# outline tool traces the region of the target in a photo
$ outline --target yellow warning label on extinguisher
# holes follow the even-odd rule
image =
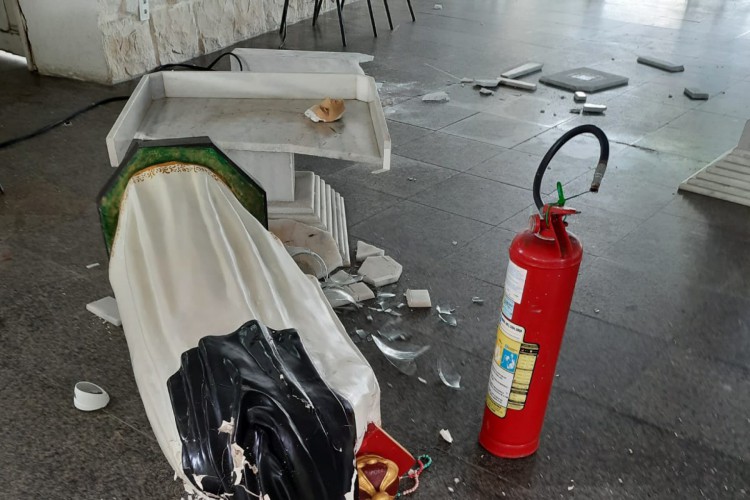
[[[525,330],[518,325],[514,324],[501,315],[497,333],[496,349],[494,354],[486,403],[489,409],[496,415],[501,418],[505,416],[508,408],[518,410],[523,408],[527,397],[535,364],[539,349],[538,345],[523,342]]]

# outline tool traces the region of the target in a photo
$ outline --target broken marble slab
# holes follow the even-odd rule
[[[707,100],[710,98],[708,93],[696,88],[684,88],[684,94],[692,100]]]
[[[441,91],[427,94],[421,97],[423,102],[438,103],[450,102],[450,96],[445,92]]]
[[[684,72],[684,66],[679,64],[675,64],[671,62],[664,60],[650,57],[646,56],[640,56],[636,59],[638,63],[654,67],[669,72]]]
[[[501,77],[498,84],[514,88],[525,90],[535,91],[537,89],[537,85],[534,83],[527,82],[519,80],[504,78]]]
[[[121,326],[122,324],[117,304],[115,298],[111,296],[108,296],[86,305],[86,309],[90,312],[104,320],[116,326]]]
[[[481,95],[487,96],[491,96],[495,94],[495,92],[494,91],[487,88],[482,87],[479,91]]]
[[[366,284],[362,282],[358,282],[342,287],[352,295],[357,302],[362,302],[376,298],[374,292]]]
[[[367,258],[357,272],[359,275],[363,276],[364,281],[369,284],[376,287],[380,287],[397,282],[401,276],[402,270],[402,266],[392,258],[387,256],[373,256]]]
[[[585,92],[581,91],[576,91],[574,94],[574,102],[581,103],[585,103],[587,99],[587,95]]]
[[[539,63],[530,62],[516,67],[509,70],[501,74],[501,77],[511,79],[517,79],[542,70],[543,64]]]
[[[385,256],[385,251],[373,245],[371,245],[360,240],[357,242],[356,255],[356,262],[362,262],[369,257],[374,256]]]
[[[407,305],[411,308],[431,308],[432,306],[428,290],[418,290],[409,289],[406,291],[406,295]]]
[[[583,105],[582,112],[589,114],[600,114],[604,112],[607,108],[607,106],[602,104],[597,104],[587,103]]]
[[[474,85],[479,87],[490,88],[495,88],[499,86],[501,78],[497,78],[495,79],[478,79],[474,80]]]

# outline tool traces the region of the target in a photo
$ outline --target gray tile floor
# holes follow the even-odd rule
[[[419,368],[428,385],[398,374],[369,342],[361,346],[381,380],[384,426],[414,453],[430,453],[436,461],[415,498],[746,498],[750,489],[750,209],[676,191],[677,183],[735,144],[750,109],[750,1],[528,1],[442,0],[443,10],[433,10],[434,0],[414,0],[418,22],[411,24],[403,1],[390,0],[396,28],[388,32],[382,3],[374,1],[381,36],[373,40],[364,2],[345,6],[349,50],[375,54],[366,71],[380,81],[395,150],[392,172],[373,177],[365,166],[301,157],[299,164],[315,170],[346,197],[352,243],[360,238],[382,246],[406,267],[397,289],[430,288],[435,303],[455,305],[460,325],[452,330],[424,311],[407,314],[398,326],[414,333],[415,341],[433,346]],[[110,292],[105,266],[88,270],[86,264],[107,261],[92,200],[110,173],[103,140],[121,105],[113,105],[93,112],[40,138],[0,151],[0,180],[8,192],[0,201],[0,474],[4,498],[86,499],[178,498],[181,491],[155,443],[134,383],[123,333],[94,319],[83,305]],[[511,462],[491,457],[477,443],[509,241],[525,225],[531,202],[530,183],[541,155],[564,131],[584,121],[601,125],[613,141],[611,166],[600,193],[578,199],[582,214],[570,224],[587,248],[538,454]],[[0,140],[14,136],[97,99],[130,91],[132,84],[111,88],[30,74],[19,64],[0,59]],[[631,84],[590,98],[610,106],[605,115],[583,119],[569,113],[572,94],[540,85],[535,94],[501,87],[491,98],[457,82],[460,77],[490,77],[527,60],[543,62],[547,73],[584,65],[629,76]],[[570,195],[585,189],[595,162],[595,142],[582,139],[570,143],[553,163],[546,192],[560,179]],[[307,22],[290,27],[287,48],[341,50],[335,15],[328,13],[314,31]],[[113,403],[102,413],[82,414],[71,407],[72,385],[81,378],[96,381],[110,390]],[[439,357],[450,357],[461,367],[464,388],[457,393],[441,385],[434,368]],[[635,63],[640,53],[684,63],[685,73],[671,74]],[[424,105],[418,96],[442,89],[452,96],[451,104]],[[708,102],[690,101],[681,94],[685,85],[706,88],[712,96]],[[279,39],[271,33],[240,45],[275,48]],[[440,428],[450,429],[456,441],[450,446],[437,436]],[[363,324],[361,314],[343,317],[348,328]],[[485,306],[471,305],[471,296],[484,297]],[[369,329],[385,327],[381,317]]]

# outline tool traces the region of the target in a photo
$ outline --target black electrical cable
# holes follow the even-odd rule
[[[130,96],[116,96],[94,102],[86,107],[75,112],[68,116],[25,135],[14,138],[0,143],[0,150],[43,134],[97,107],[114,102],[128,100]],[[151,73],[169,69],[182,68],[203,71],[211,71],[218,62],[223,58],[227,56],[234,57],[237,61],[241,71],[244,69],[242,61],[236,54],[230,52],[226,52],[216,57],[208,66],[202,66],[180,63],[162,65],[151,71]],[[2,194],[2,188],[0,185],[0,194]]]
[[[540,213],[543,207],[543,202],[540,194],[542,179],[545,172],[551,160],[564,144],[573,138],[581,134],[590,133],[598,139],[600,146],[600,154],[593,181],[590,188],[590,192],[597,192],[607,166],[609,154],[609,142],[604,132],[599,128],[590,124],[586,124],[573,128],[564,134],[552,145],[543,158],[536,172],[533,183],[533,199]]]

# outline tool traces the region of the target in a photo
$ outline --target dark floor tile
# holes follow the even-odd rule
[[[37,375],[33,365],[19,363],[10,369],[4,369],[0,375],[4,382],[0,394],[4,402],[4,411],[0,413],[0,459],[6,479],[4,494],[7,498],[26,498],[30,496],[49,499],[154,498],[178,498],[182,491],[182,486],[173,480],[173,472],[154,439],[131,428],[103,411],[88,413],[75,409],[72,404],[73,386],[63,388],[49,383]],[[40,480],[45,475],[49,476],[48,480]]]
[[[700,223],[723,228],[741,234],[750,235],[750,208],[729,202],[689,192],[678,192],[673,201],[663,208],[664,212]]]
[[[403,145],[427,135],[432,131],[428,129],[391,120],[387,120],[387,124],[391,138],[392,146],[395,147]]]
[[[534,178],[543,157],[511,149],[506,150],[469,170],[468,173],[530,190],[533,186]],[[556,182],[566,183],[589,171],[593,165],[589,162],[565,157],[561,154],[554,157],[548,166],[545,172],[541,189],[542,193],[555,193]]]
[[[391,170],[384,172],[373,174],[371,165],[358,164],[342,170],[333,175],[329,176],[324,180],[333,184],[340,185],[345,182],[401,198],[407,198],[437,183],[455,175],[455,171],[392,154]]]
[[[435,185],[411,198],[412,200],[426,205],[492,225],[496,225],[511,217],[526,206],[531,200],[531,193],[527,190],[466,174],[460,174],[452,178]]]
[[[645,150],[637,148],[628,148],[627,150],[613,158],[608,167],[609,174],[632,177],[665,186],[673,190],[683,181],[706,165],[705,162],[671,154]]]
[[[349,228],[365,220],[370,217],[387,209],[399,202],[401,199],[383,192],[371,190],[361,186],[361,185],[348,182],[339,178],[333,178],[329,183],[345,200],[346,219]]]
[[[747,409],[750,404],[750,372],[745,368],[740,368],[718,361],[706,359],[705,352],[688,353],[680,348],[662,351],[663,362],[654,364],[640,373],[638,379],[618,403],[618,407],[638,417],[668,430],[683,439],[696,440],[728,455],[746,461],[750,458],[750,448],[747,444],[750,433],[750,422],[747,418]]]
[[[408,201],[404,201],[386,210],[381,212],[358,224],[350,227],[349,233],[355,238],[359,238],[389,250],[388,255],[405,262],[435,262],[453,252],[456,246],[462,246],[490,229],[489,225]],[[453,240],[458,243],[453,246]]]
[[[325,180],[330,176],[344,169],[356,165],[356,162],[319,157],[298,154],[294,156],[295,170],[300,171],[311,171],[320,176]],[[372,171],[380,168],[376,165],[369,165]]]
[[[436,103],[422,102],[420,97],[395,105],[384,110],[386,118],[390,120],[425,128],[433,130],[437,130],[470,116],[477,112],[470,110],[444,103]]]
[[[484,113],[478,113],[446,127],[440,131],[450,134],[507,148],[511,148],[547,130],[547,127],[533,123],[501,117]]]
[[[460,249],[446,260],[446,266],[453,270],[462,272],[474,277],[500,286],[504,286],[506,268],[507,268],[509,246],[516,234],[511,231],[500,228],[494,228],[483,234]]]
[[[679,331],[693,327],[690,318],[696,309],[701,307],[705,299],[704,290],[682,284],[670,284],[637,266],[631,267],[602,258],[597,258],[582,271],[578,280],[572,306],[572,310],[591,316],[595,316],[603,321],[634,330],[643,334],[667,340],[671,338]]]
[[[402,156],[456,170],[465,171],[503,151],[502,148],[481,142],[466,139],[449,134],[435,132],[408,143],[401,147],[396,148],[395,153]]]
[[[570,140],[559,150],[558,155],[570,157],[588,162],[591,168],[595,168],[600,152],[600,147],[597,139],[589,134],[585,134],[576,137]],[[516,145],[513,149],[537,155],[543,157],[551,147],[568,129],[563,126],[551,128],[521,143]],[[610,158],[622,151],[626,146],[610,141]]]

